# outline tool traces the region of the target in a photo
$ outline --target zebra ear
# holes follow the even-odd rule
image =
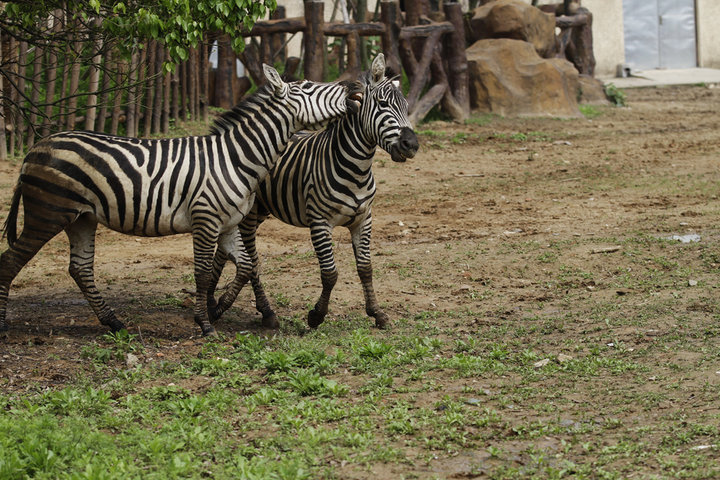
[[[371,82],[374,86],[385,78],[385,69],[386,67],[384,55],[383,53],[379,53],[372,62],[371,67],[371,72],[372,78]]]
[[[272,67],[266,64],[263,64],[264,73],[268,81],[273,87],[276,95],[283,95],[287,86],[287,85],[281,78],[278,72]]]

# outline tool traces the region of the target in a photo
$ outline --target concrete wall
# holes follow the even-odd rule
[[[708,68],[720,68],[720,29],[715,23],[720,17],[720,2],[717,0],[696,0],[696,28],[698,44],[698,66]]]

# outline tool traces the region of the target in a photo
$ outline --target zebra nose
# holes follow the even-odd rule
[[[401,130],[400,138],[398,143],[399,147],[403,153],[407,156],[412,157],[416,153],[419,148],[419,145],[417,137],[415,133],[411,128],[407,127],[403,127]]]

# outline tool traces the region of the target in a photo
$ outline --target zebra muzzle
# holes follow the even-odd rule
[[[347,106],[351,113],[355,114],[355,113],[359,112],[363,96],[362,92],[355,92],[348,96]]]

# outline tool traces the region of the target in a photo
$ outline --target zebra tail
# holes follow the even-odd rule
[[[17,238],[17,220],[21,196],[20,180],[18,182],[13,193],[10,210],[2,228],[2,239],[7,238],[8,244],[12,248]]]

